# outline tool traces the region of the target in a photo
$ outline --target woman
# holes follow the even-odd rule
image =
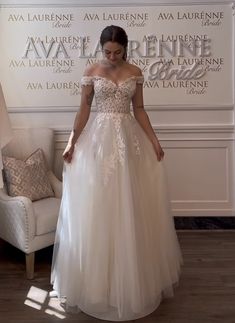
[[[81,310],[88,314],[101,319],[114,321],[131,320],[145,316],[157,308],[163,296],[171,296],[173,291],[172,287],[178,280],[181,261],[181,255],[172,219],[169,210],[163,164],[164,152],[152,128],[143,105],[143,77],[140,69],[126,61],[128,40],[125,31],[117,26],[108,26],[102,31],[100,39],[104,57],[102,61],[87,68],[82,79],[81,106],[74,123],[74,128],[63,156],[65,161],[63,187],[63,195],[57,228],[53,259],[52,278],[53,286],[59,297],[66,297],[67,307]],[[96,98],[97,115],[93,122],[84,129],[89,117],[93,95]],[[134,118],[129,110],[131,101],[133,106]]]

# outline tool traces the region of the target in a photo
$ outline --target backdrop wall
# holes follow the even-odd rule
[[[61,154],[66,144],[75,114],[79,107],[80,97],[80,81],[84,68],[101,57],[100,49],[97,40],[102,29],[108,24],[116,24],[125,28],[129,37],[129,60],[140,67],[145,75],[144,92],[145,105],[153,126],[166,152],[165,162],[167,167],[173,214],[177,216],[225,216],[234,215],[233,198],[234,194],[233,165],[234,127],[234,9],[232,3],[226,1],[201,3],[197,1],[172,1],[164,5],[157,1],[150,1],[146,4],[140,1],[108,1],[92,2],[70,1],[38,2],[28,1],[2,1],[0,15],[0,27],[1,81],[13,127],[49,126],[56,130],[56,156],[55,167],[57,175],[61,175],[62,163]],[[91,119],[95,112],[93,107]]]

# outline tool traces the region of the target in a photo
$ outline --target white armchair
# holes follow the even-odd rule
[[[53,244],[54,240],[56,227],[60,204],[62,191],[62,184],[56,177],[51,170],[53,169],[54,145],[54,137],[52,129],[44,128],[32,128],[15,129],[12,141],[3,149],[3,155],[24,160],[33,152],[39,148],[43,150],[45,156],[49,167],[49,179],[56,197],[51,197],[32,202],[29,198],[21,196],[13,197],[9,196],[5,187],[0,190],[0,237],[11,244],[24,252],[26,256],[26,272],[28,280],[34,278],[34,267],[35,251],[42,249]]]

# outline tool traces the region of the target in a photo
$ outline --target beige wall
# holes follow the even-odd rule
[[[158,135],[166,153],[165,162],[167,168],[173,215],[178,216],[226,216],[234,214],[233,196],[234,196],[233,170],[234,130],[234,112],[233,107],[209,107],[205,108],[191,107],[185,107],[181,109],[177,107],[167,107],[148,110],[149,115],[154,129]],[[72,127],[75,111],[68,108],[61,108],[60,110],[38,109],[23,109],[10,109],[10,117],[13,127],[49,126],[55,129],[56,151],[55,171],[59,177],[61,175],[62,163],[61,155],[65,146],[70,130]],[[178,2],[190,4],[190,1],[182,1]],[[104,1],[101,3],[112,3],[112,1]],[[70,1],[70,3],[79,3],[79,1]],[[65,3],[66,1],[58,1],[56,3]],[[179,3],[176,1],[172,1],[168,3]],[[18,1],[11,1],[14,5]],[[157,1],[152,1],[152,3],[157,3]],[[122,1],[124,4],[128,1]]]

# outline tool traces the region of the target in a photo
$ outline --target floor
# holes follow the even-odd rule
[[[235,323],[235,231],[191,231],[177,231],[182,250],[184,261],[179,285],[175,290],[175,298],[165,299],[154,313],[142,319],[135,321],[141,323],[221,323]],[[26,279],[23,253],[0,239],[0,323],[24,323],[59,322],[63,323],[76,322],[102,322],[83,313],[75,314],[66,314],[56,298],[50,296],[51,286],[49,282],[52,251],[51,247],[47,248],[36,253],[35,279],[30,281]]]

